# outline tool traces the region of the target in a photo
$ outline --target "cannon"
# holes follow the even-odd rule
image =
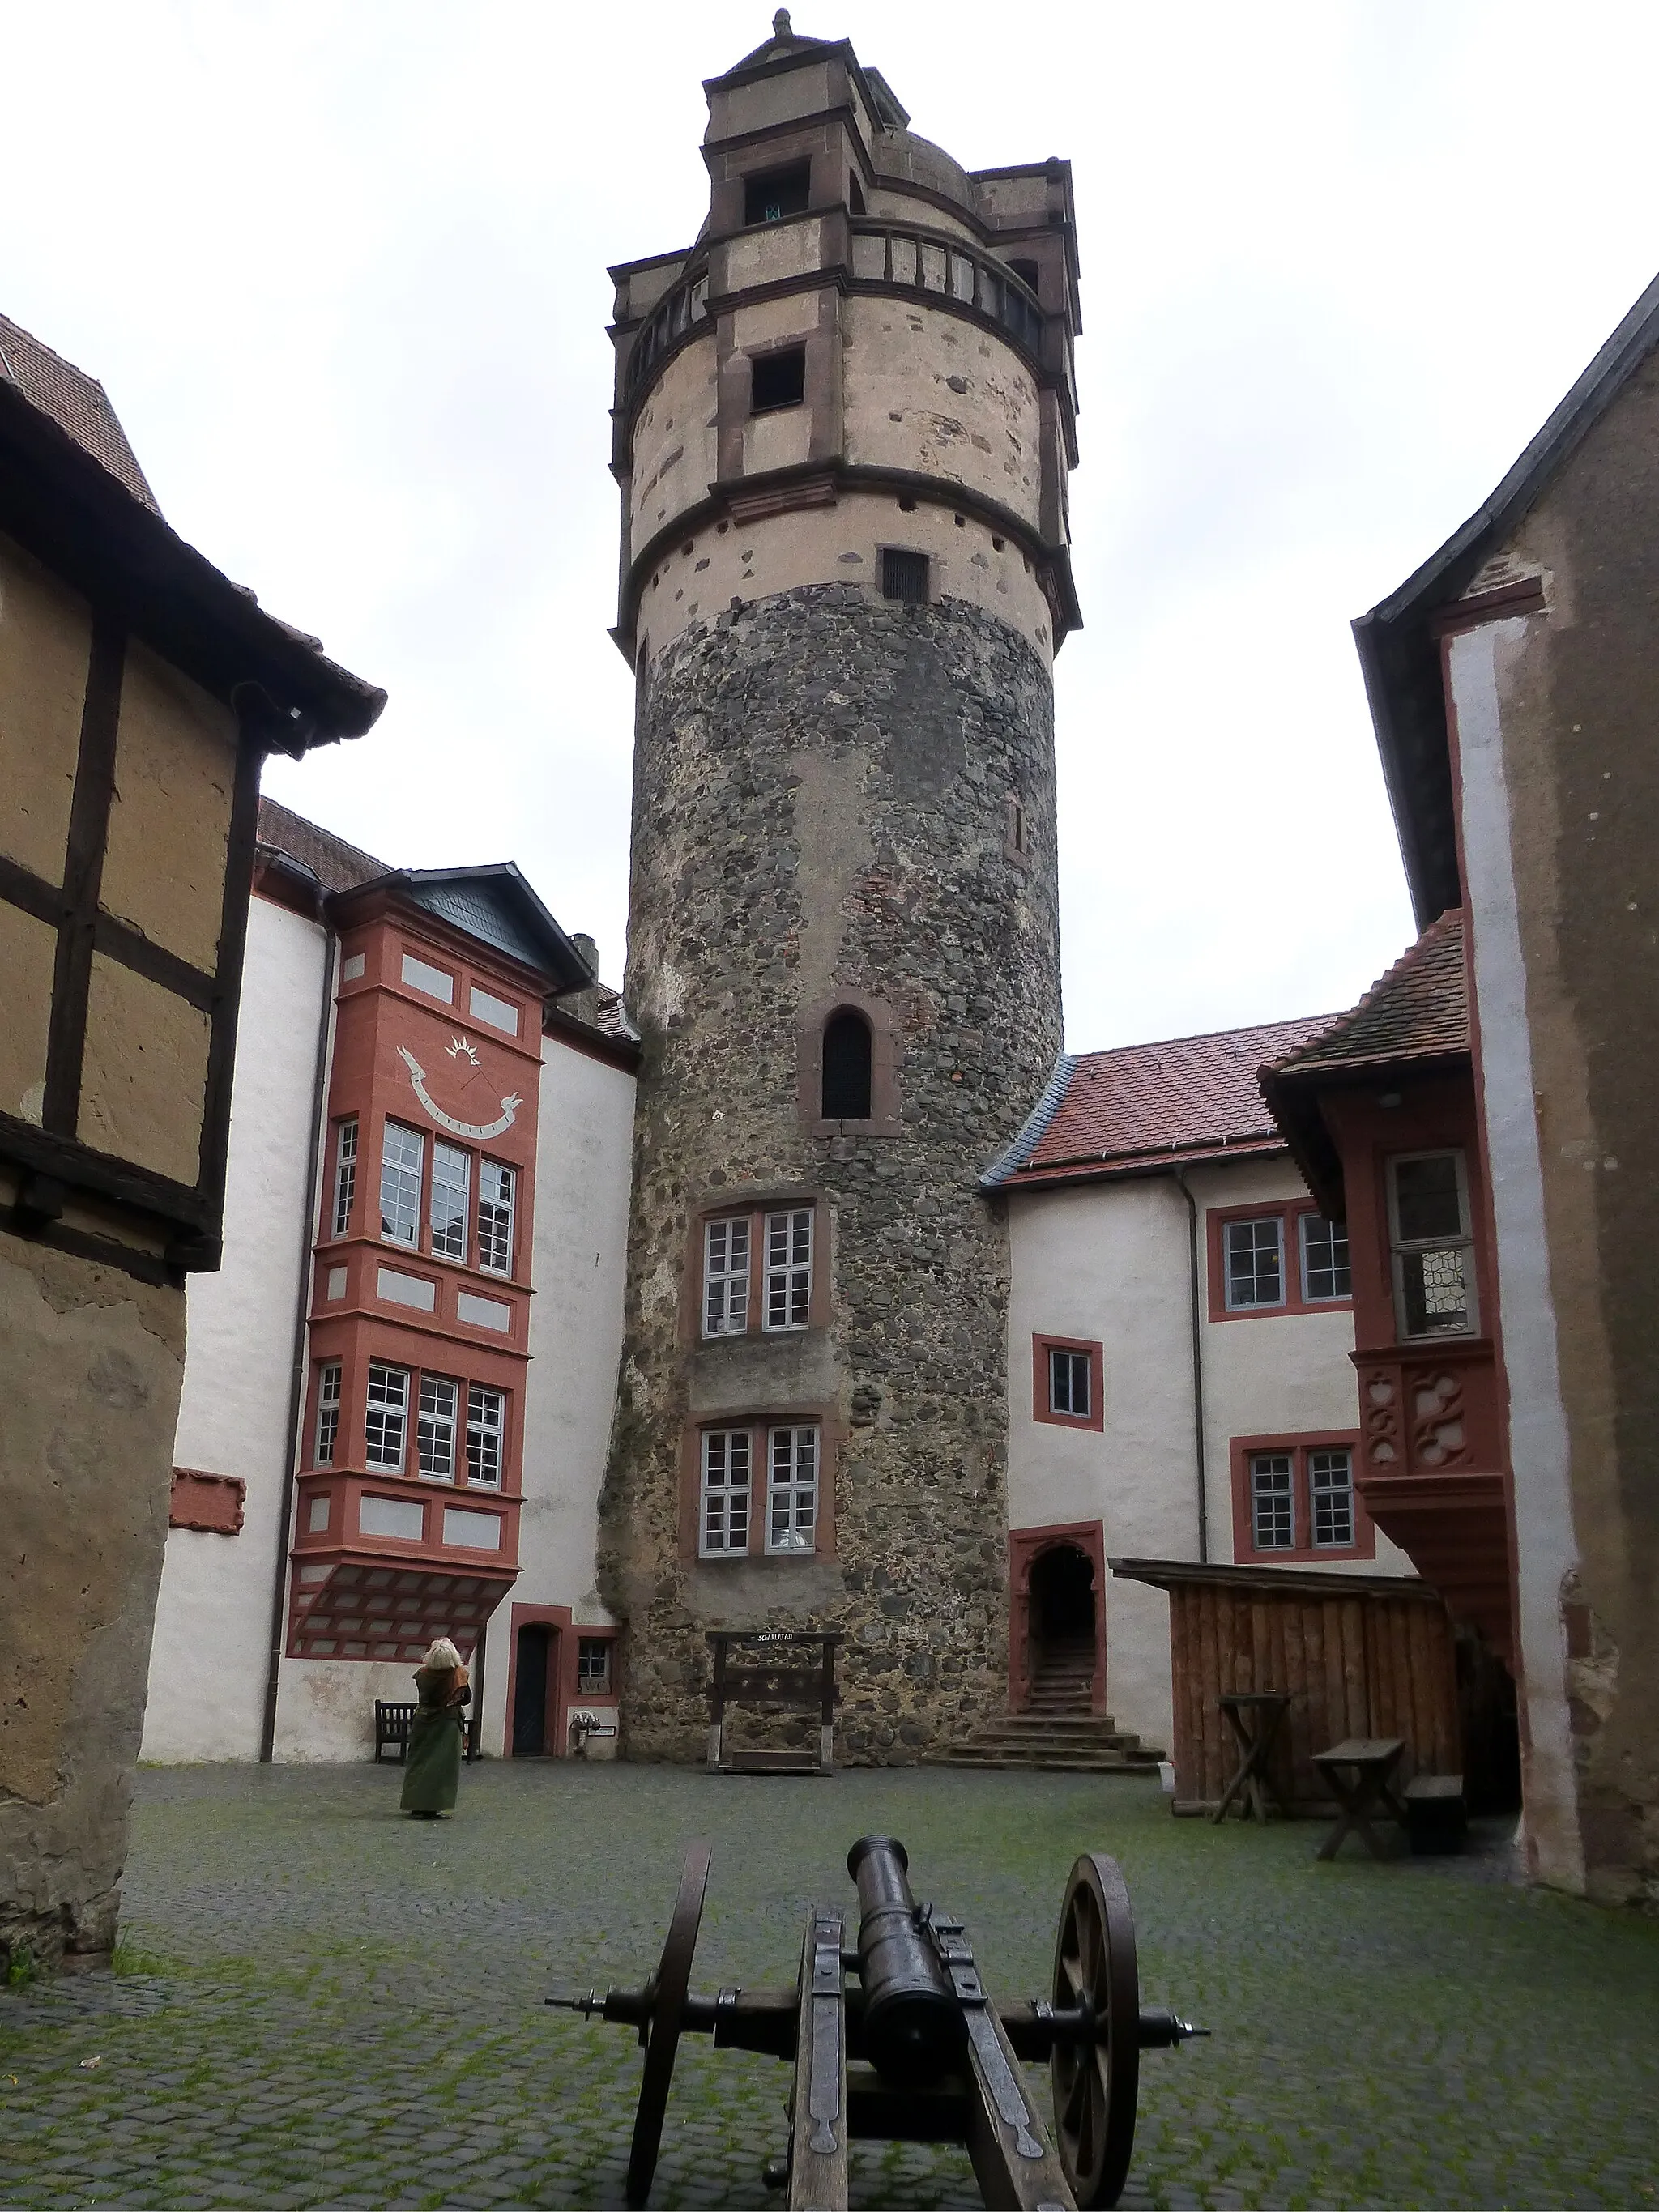
[[[635,2028],[645,2055],[625,2188],[630,2209],[648,2203],[680,2036],[706,2033],[718,2047],[767,2054],[794,2064],[787,2156],[768,2163],[765,2179],[785,2192],[790,2212],[845,2212],[849,2142],[868,2139],[954,2142],[967,2147],[985,2204],[1045,2212],[1115,2205],[1132,2158],[1140,2053],[1207,2033],[1167,2008],[1140,2006],[1134,1932],[1125,1883],[1116,1861],[1099,1852],[1078,1858],[1064,1890],[1049,1996],[1002,2002],[988,1996],[963,1923],[932,1905],[917,1905],[909,1886],[908,1854],[895,1838],[863,1837],[847,1859],[860,1905],[856,1946],[848,1949],[842,1911],[820,1905],[809,1912],[795,1987],[692,1994],[689,1982],[712,1855],[707,1840],[690,1845],[665,1946],[653,1976],[641,1988],[552,1994],[546,2003]],[[1048,2062],[1056,2129],[1051,2141],[1020,2069]]]

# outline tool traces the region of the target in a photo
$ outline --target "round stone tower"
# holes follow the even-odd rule
[[[623,490],[619,644],[637,671],[629,1003],[642,1034],[624,1355],[601,1527],[601,1586],[625,1621],[624,1747],[636,1756],[693,1757],[702,1744],[709,1629],[842,1630],[839,1756],[905,1761],[1004,1703],[1006,1679],[1006,1222],[979,1179],[1034,1109],[1060,1048],[1051,659],[1077,615],[1067,550],[1066,479],[1074,448],[1077,269],[1069,167],[1057,160],[969,174],[908,128],[906,111],[848,44],[796,36],[781,11],[771,40],[708,85],[710,213],[695,246],[617,270],[615,467]]]

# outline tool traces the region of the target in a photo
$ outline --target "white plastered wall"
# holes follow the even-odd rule
[[[257,1759],[262,1730],[273,1589],[282,1554],[294,1340],[315,1097],[317,1041],[329,943],[321,927],[256,896],[251,904],[228,1154],[223,1262],[218,1272],[191,1276],[188,1284],[186,1361],[174,1454],[176,1466],[238,1477],[246,1484],[244,1528],[234,1537],[173,1528],[168,1534],[153,1642],[142,1758],[160,1762]]]

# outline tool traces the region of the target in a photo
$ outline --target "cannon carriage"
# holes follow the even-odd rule
[[[793,2212],[845,2212],[849,2142],[868,2139],[954,2142],[967,2147],[985,2204],[1041,2212],[1116,2204],[1133,2153],[1140,2051],[1170,2047],[1204,2033],[1167,2008],[1141,2007],[1133,1926],[1121,1869],[1105,1853],[1079,1857],[1064,1889],[1049,1996],[1002,2002],[988,1995],[963,1923],[911,1895],[906,1850],[894,1838],[863,1837],[847,1860],[860,1902],[856,1944],[848,1948],[842,1910],[816,1905],[808,1915],[795,1987],[693,1994],[690,1979],[712,1854],[707,1841],[689,1847],[666,1941],[655,1972],[642,1987],[551,1995],[546,2002],[635,2028],[646,2054],[625,2188],[629,2208],[648,2203],[680,2036],[706,2033],[718,2047],[767,2054],[793,2064],[788,2151],[765,2168]],[[1055,2128],[1051,2138],[1020,2069],[1047,2062],[1051,2070]]]

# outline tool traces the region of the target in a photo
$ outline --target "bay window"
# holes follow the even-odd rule
[[[1394,1157],[1387,1164],[1391,1260],[1397,1327],[1401,1339],[1477,1333],[1478,1324],[1470,1206],[1463,1153],[1449,1151]]]

